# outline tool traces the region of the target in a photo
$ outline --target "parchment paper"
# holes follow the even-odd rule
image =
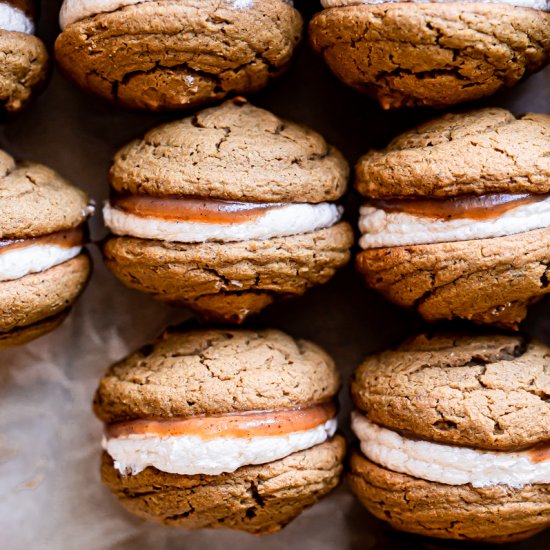
[[[345,486],[304,514],[281,533],[260,539],[243,533],[212,531],[190,532],[162,527],[135,519],[123,510],[98,479],[101,427],[91,413],[91,399],[99,377],[108,365],[157,335],[166,324],[187,320],[189,313],[157,304],[149,298],[124,288],[106,271],[95,248],[91,247],[96,266],[93,280],[68,321],[58,331],[27,346],[0,353],[0,548],[8,550],[206,549],[239,548],[326,550],[345,548],[379,549],[453,548],[457,545],[395,533],[368,515]],[[101,202],[108,194],[106,178],[110,158],[119,146],[167,117],[117,110],[80,92],[56,72],[46,92],[27,112],[1,129],[0,146],[19,158],[36,160],[51,166]],[[346,379],[365,355],[423,328],[417,316],[392,306],[365,288],[350,266],[325,287],[313,290],[303,298],[273,306],[254,322],[258,325],[278,327],[294,335],[315,340],[335,356],[346,384],[341,393],[341,423],[346,433],[350,406]],[[430,109],[383,113],[376,104],[341,85],[304,43],[287,75],[252,100],[287,118],[313,126],[344,152],[352,163],[372,146],[382,146],[397,133],[434,114]],[[490,98],[485,104],[506,106],[517,112],[550,112],[550,70],[546,70],[509,92]],[[523,329],[550,344],[550,301],[546,300],[534,307]],[[60,1],[44,1],[39,32],[51,47],[58,31],[57,18]],[[512,548],[537,550],[548,547],[550,536],[545,534]],[[358,199],[351,195],[347,200],[349,219],[356,225]],[[297,4],[306,16],[318,8],[318,3],[306,0]],[[93,220],[93,237],[98,240],[104,233],[99,215]]]

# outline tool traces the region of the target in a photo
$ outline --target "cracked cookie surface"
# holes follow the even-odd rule
[[[2,59],[0,66],[0,101],[3,110],[9,113],[14,113],[25,107],[32,97],[44,84],[48,75],[49,57],[45,46],[39,38],[23,33],[0,30],[0,52]]]
[[[278,531],[308,507],[330,492],[339,484],[345,452],[344,438],[336,436],[327,442],[267,464],[243,467],[230,474],[184,476],[165,473],[150,467],[136,476],[122,476],[114,467],[110,457],[104,453],[101,471],[103,481],[114,493],[128,510],[144,518],[157,520],[167,525],[192,528],[225,528],[241,530],[256,534],[272,533]]]
[[[213,199],[259,202],[308,202],[315,203],[339,199],[346,190],[349,168],[343,156],[326,142],[320,134],[304,126],[283,120],[271,113],[240,100],[226,102],[220,106],[203,110],[190,117],[153,128],[141,139],[135,140],[124,147],[115,155],[110,172],[110,183],[114,190],[120,193],[160,195],[201,196]]]
[[[351,456],[348,481],[353,491],[369,511],[379,518],[390,523],[394,528],[431,537],[470,540],[498,543],[512,542],[527,538],[550,526],[550,484],[530,485],[520,488],[514,488],[503,485],[476,488],[470,485],[451,486],[422,480],[405,474],[396,473],[376,465],[355,451]]]
[[[432,322],[460,318],[483,324],[489,324],[515,330],[527,314],[527,307],[550,292],[550,227],[503,237],[457,242],[369,249],[359,253],[356,259],[356,266],[370,287],[379,291],[391,301],[401,306],[414,308],[428,321]]]
[[[385,150],[372,151],[363,156],[356,165],[356,188],[362,194],[371,198],[424,197],[451,197],[463,194],[483,195],[490,193],[550,193],[550,115],[533,113],[517,116],[502,108],[485,108],[457,114],[448,114],[425,123],[396,137]]]
[[[87,215],[88,198],[85,193],[73,186],[48,167],[30,162],[17,162],[4,151],[0,151],[0,239],[18,239],[34,237],[53,233],[75,227],[83,223]]]
[[[94,411],[101,420],[107,423],[146,417],[160,418],[295,408],[324,402],[334,397],[338,390],[340,381],[334,362],[321,348],[307,341],[296,340],[276,330],[249,331],[245,330],[205,330],[184,332],[166,332],[153,345],[147,346],[109,369],[101,381],[95,397]]]
[[[257,91],[285,69],[301,36],[302,20],[299,12],[282,0],[255,0],[251,6],[244,9],[227,0],[159,0],[125,7],[110,13],[102,13],[67,26],[55,43],[56,58],[63,71],[83,88],[126,107],[154,110],[165,110],[196,106],[232,95]]]
[[[433,3],[418,4],[404,2],[393,4],[363,5],[326,9],[315,16],[310,24],[309,32],[312,45],[323,57],[336,76],[349,85],[376,98],[384,108],[427,106],[441,107],[481,98],[516,84],[522,79],[545,66],[550,60],[550,14],[543,11],[500,4],[474,3]]]
[[[394,350],[382,352],[367,358],[352,376],[351,390],[354,403],[359,409],[368,413],[369,420],[402,433],[432,441],[498,451],[512,451],[535,446],[550,440],[550,348],[536,341],[532,342],[516,335],[462,335],[440,334],[435,336],[421,335],[407,340]]]
[[[248,315],[258,312],[279,297],[299,296],[314,286],[325,283],[334,276],[335,272],[348,263],[354,234],[346,222],[311,233],[287,237],[229,243],[180,244],[126,237],[112,237],[104,245],[103,252],[107,267],[127,286],[151,294],[160,301],[189,306],[208,318],[241,322]]]

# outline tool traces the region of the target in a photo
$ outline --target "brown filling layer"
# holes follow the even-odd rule
[[[142,217],[149,217],[161,219],[167,221],[232,224],[254,221],[265,214],[269,210],[279,208],[284,205],[280,203],[248,203],[187,197],[168,196],[162,197],[129,195],[125,196],[116,196],[111,199],[111,205],[127,213]]]
[[[479,196],[460,196],[447,199],[397,199],[369,201],[367,204],[391,213],[403,213],[436,219],[468,219],[483,221],[497,218],[509,211],[521,206],[546,200],[550,195],[510,194],[490,194]]]
[[[84,245],[84,234],[83,227],[79,225],[79,227],[64,231],[58,232],[43,236],[30,238],[13,240],[7,239],[0,240],[0,254],[14,249],[37,245],[52,245],[70,248]]]
[[[336,406],[331,403],[306,408],[282,411],[262,411],[210,416],[203,416],[157,420],[137,420],[117,423],[106,426],[105,433],[108,438],[126,437],[132,435],[150,435],[163,437],[184,435],[201,437],[203,439],[209,439],[221,437],[244,438],[250,437],[286,435],[293,432],[304,431],[320,426],[330,419],[335,417],[337,412]]]
[[[550,460],[550,443],[545,443],[529,451],[530,461],[535,464],[539,464],[546,461]]]
[[[34,0],[0,0],[0,3],[6,4],[20,10],[26,14],[30,19],[34,21],[36,12],[35,8],[35,4]]]

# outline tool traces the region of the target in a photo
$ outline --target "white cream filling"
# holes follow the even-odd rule
[[[241,223],[213,223],[169,221],[151,217],[142,217],[127,213],[106,203],[103,212],[106,226],[116,235],[183,243],[195,243],[212,241],[225,242],[253,240],[262,240],[311,232],[332,226],[340,220],[343,212],[341,207],[331,203],[311,204],[290,204],[267,210],[256,219]]]
[[[103,438],[103,447],[113,459],[115,468],[122,474],[135,475],[150,466],[164,472],[185,475],[205,474],[212,475],[235,471],[243,466],[268,463],[322,443],[334,435],[337,427],[337,419],[331,419],[323,424],[308,430],[295,432],[282,436],[258,436],[246,438],[232,437],[221,437],[210,439],[203,439],[198,436],[169,436],[165,437],[141,435],[133,435],[108,439]]]
[[[87,18],[103,13],[112,12],[125,7],[155,0],[64,0],[59,17],[60,26],[63,30],[69,25]],[[253,7],[255,0],[232,0],[231,2],[236,9],[247,9]],[[293,0],[282,0],[288,4],[293,5]]]
[[[502,484],[516,488],[531,484],[550,484],[550,459],[536,464],[531,460],[529,451],[513,452],[499,452],[478,450],[469,448],[409,439],[391,430],[375,424],[355,410],[352,414],[352,429],[359,439],[361,451],[368,459],[390,470],[426,480],[451,485],[472,484],[475,488]]]
[[[21,10],[8,4],[0,3],[0,29],[5,31],[18,32],[28,34],[33,34],[35,29],[33,21]]]
[[[362,236],[359,243],[363,249],[461,241],[506,236],[550,226],[550,197],[544,200],[519,206],[507,212],[496,218],[487,220],[459,219],[444,220],[398,212],[387,212],[382,209],[367,205],[361,206],[359,226]]]
[[[531,8],[546,11],[550,11],[550,0],[321,0],[321,4],[325,8],[341,7],[365,4],[402,3],[425,3],[450,2],[491,3],[504,4],[519,7]]]
[[[36,244],[6,250],[0,253],[0,282],[15,280],[30,274],[42,272],[55,266],[65,262],[77,256],[82,250],[82,246],[68,247],[44,244]]]

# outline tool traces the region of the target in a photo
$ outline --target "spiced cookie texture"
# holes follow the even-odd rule
[[[336,487],[340,480],[345,449],[344,439],[336,434],[336,397],[339,386],[339,377],[332,359],[316,345],[292,338],[278,331],[200,330],[185,332],[176,329],[167,332],[155,342],[110,368],[100,383],[95,400],[95,412],[106,425],[103,443],[102,479],[128,510],[139,516],[169,525],[193,528],[227,528],[262,534],[276,532]]]
[[[155,128],[119,151],[113,161],[110,174],[113,197],[104,210],[105,222],[114,235],[104,244],[104,258],[111,271],[128,286],[151,294],[162,301],[189,306],[208,318],[230,322],[240,322],[280,298],[298,296],[314,285],[325,283],[347,262],[353,238],[350,226],[341,220],[342,208],[334,203],[345,192],[349,169],[343,157],[318,134],[307,128],[281,119],[242,100],[234,100],[184,119]]]
[[[360,228],[362,234],[357,266],[369,285],[399,305],[414,308],[429,322],[457,318],[515,329],[526,315],[528,306],[549,292],[550,212],[550,115],[530,114],[518,117],[502,109],[483,109],[460,114],[448,114],[399,136],[384,151],[372,151],[360,159],[356,168],[356,187],[367,199],[361,209]]]
[[[47,76],[49,63],[48,53],[42,41],[34,35],[35,25],[35,17],[34,0],[8,0],[0,3],[0,101],[4,113],[14,113],[23,108],[37,91],[43,86]]]
[[[56,59],[63,71],[82,88],[125,107],[153,110],[169,110],[195,106],[220,100],[229,95],[254,92],[264,87],[272,77],[279,75],[288,65],[301,36],[302,18],[291,1],[281,0],[178,0],[64,0],[60,16],[62,31],[55,44]]]
[[[0,349],[25,343],[57,327],[67,315],[69,309],[84,288],[90,273],[90,260],[83,250],[86,218],[94,211],[85,194],[68,183],[48,167],[28,162],[16,163],[13,158],[0,150]]]
[[[424,106],[443,107],[488,96],[513,85],[546,65],[550,59],[550,9],[547,0],[474,0],[458,2],[443,0],[414,2],[395,0],[322,0],[324,9],[312,19],[309,30],[311,44],[323,57],[335,75],[349,85],[376,98],[384,109]]]
[[[417,336],[395,348],[369,357],[352,376],[352,396],[357,409],[352,416],[352,427],[359,439],[360,450],[354,451],[350,464],[349,481],[354,492],[372,513],[398,529],[428,536],[486,542],[510,542],[526,538],[550,526],[550,406],[550,347],[518,336],[437,334]]]

